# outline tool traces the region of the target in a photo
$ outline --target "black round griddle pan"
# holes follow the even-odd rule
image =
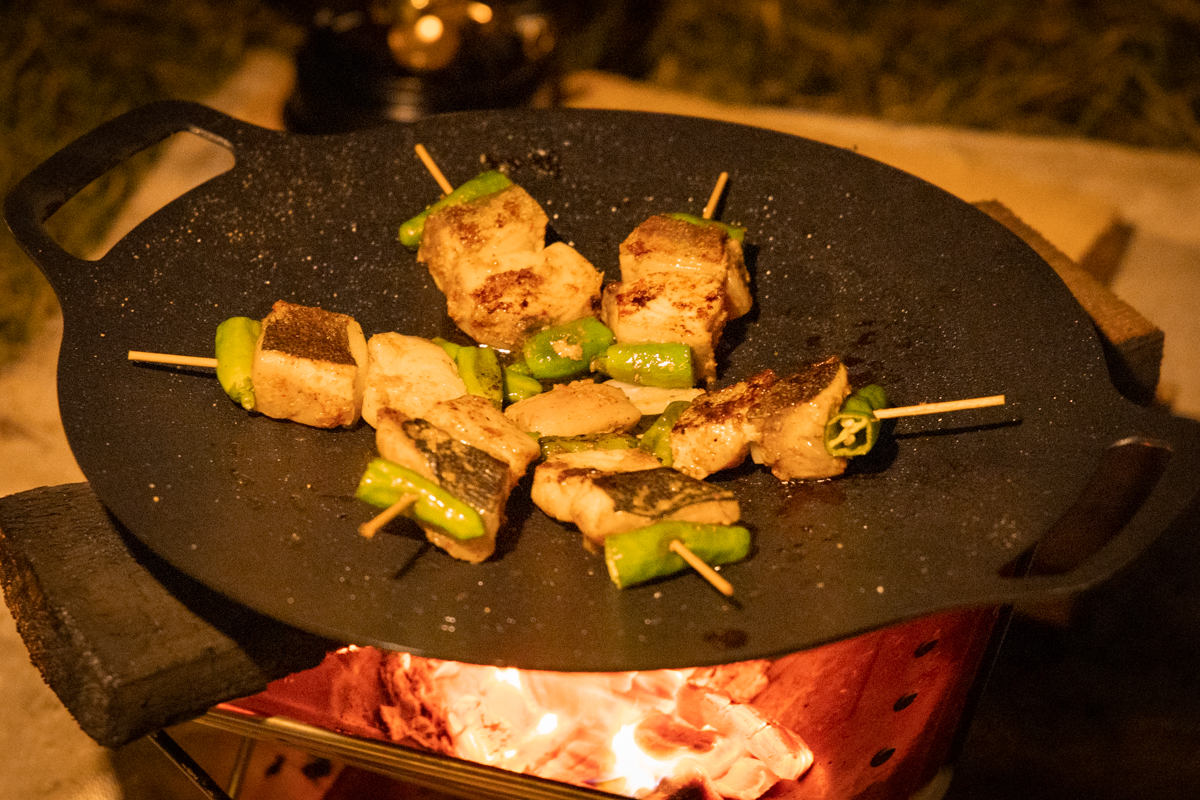
[[[969,205],[918,179],[842,149],[760,129],[665,115],[574,110],[465,113],[338,136],[309,137],[262,130],[196,104],[169,102],[127,113],[77,141],[37,168],[6,199],[10,229],[51,281],[65,310],[58,393],[70,445],[96,494],[130,531],[175,567],[259,612],[326,637],[456,660],[558,670],[618,670],[701,665],[788,653],[945,608],[1044,598],[1090,587],[1130,561],[1184,509],[1200,485],[1200,425],[1135,407],[1114,391],[1092,323],[1048,265],[1006,229]],[[746,226],[756,310],[728,328],[720,357],[722,385],[768,367],[783,372],[828,353],[843,356],[855,381],[885,384],[895,405],[1005,393],[1005,407],[895,421],[881,446],[837,481],[786,485],[754,466],[710,479],[735,489],[756,542],[752,558],[722,570],[738,591],[728,600],[693,573],[618,592],[576,531],[548,519],[517,490],[495,558],[476,566],[452,560],[403,520],[369,541],[355,531],[374,511],[351,496],[374,450],[372,429],[318,430],[245,412],[226,398],[210,372],[130,364],[128,349],[211,356],[215,325],[231,315],[263,317],[277,298],[354,315],[366,331],[454,336],[441,294],[397,237],[398,224],[436,198],[438,189],[412,152],[424,142],[454,184],[472,177],[485,161],[501,163],[548,210],[553,233],[616,278],[618,243],[654,212],[700,210],[722,169],[731,177],[718,217]],[[46,217],[91,180],[141,149],[184,130],[228,146],[237,165],[155,213],[96,262],[64,253],[43,231]],[[1021,579],[1021,556],[1049,532],[1110,540],[1088,559]],[[1092,476],[1113,453],[1135,467]]]

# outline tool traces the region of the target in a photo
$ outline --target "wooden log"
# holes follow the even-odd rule
[[[115,522],[86,483],[36,489],[0,498],[0,585],[35,666],[83,730],[102,746],[115,748],[166,726],[197,717],[216,704],[262,691],[270,681],[318,665],[327,651],[339,645],[272,620],[213,592],[163,562]]]

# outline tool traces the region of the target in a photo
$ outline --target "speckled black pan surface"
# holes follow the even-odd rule
[[[63,304],[66,328],[58,375],[62,413],[73,451],[96,493],[127,528],[175,567],[258,611],[318,634],[456,660],[562,670],[616,670],[718,663],[790,652],[940,609],[1070,592],[1100,581],[1132,558],[1178,514],[1200,483],[1200,426],[1134,407],[1113,390],[1091,323],[1050,268],[1007,230],[967,204],[909,175],[844,150],[758,129],[670,116],[577,110],[470,113],[331,138],[266,132],[193,104],[167,103],[132,112],[68,147],[35,171],[9,196],[5,214],[14,233],[52,282]],[[554,232],[615,278],[618,244],[641,220],[658,211],[700,211],[720,170],[731,175],[719,217],[748,228],[757,310],[728,329],[721,383],[836,352],[850,364],[852,379],[886,384],[895,405],[1006,393],[1006,407],[898,421],[885,444],[838,481],[788,486],[754,467],[712,479],[736,490],[757,546],[752,558],[723,570],[738,592],[727,600],[692,573],[619,592],[576,532],[548,519],[517,492],[495,558],[478,567],[454,561],[402,521],[370,541],[355,532],[374,511],[351,496],[374,450],[372,428],[324,431],[247,413],[226,399],[211,373],[130,364],[128,349],[210,355],[217,322],[232,315],[263,317],[278,298],[352,314],[367,331],[450,336],[443,298],[396,236],[398,224],[436,198],[438,189],[412,152],[423,141],[456,185],[480,171],[481,156],[513,164],[512,176],[546,207]],[[237,166],[159,211],[96,263],[73,259],[48,240],[40,224],[53,209],[106,168],[171,133],[185,129],[229,144]],[[1098,555],[1068,575],[1017,580],[998,577],[1002,567],[1037,541],[1076,500],[1107,447],[1129,436],[1150,436],[1175,450],[1166,473],[1132,522]]]

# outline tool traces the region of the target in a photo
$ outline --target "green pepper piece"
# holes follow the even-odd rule
[[[608,536],[604,541],[605,560],[611,579],[620,589],[684,570],[688,566],[682,557],[670,550],[671,541],[678,540],[709,565],[727,564],[744,559],[750,553],[751,537],[749,530],[744,527],[665,520],[646,527]]]
[[[714,226],[723,229],[729,237],[740,242],[744,242],[745,234],[745,228],[716,220],[709,219],[682,212],[672,212],[665,215],[670,218],[702,226]]]
[[[561,453],[600,450],[632,449],[638,446],[638,440],[633,435],[618,433],[603,433],[575,436],[556,436],[540,437],[539,442],[542,458]]]
[[[440,337],[434,337],[431,341],[441,347],[452,359],[456,359],[458,352],[463,346]]]
[[[691,388],[695,381],[691,346],[680,343],[640,343],[636,344],[615,344],[607,348],[602,355],[593,360],[591,368],[623,382],[646,386],[666,388]]]
[[[871,384],[858,390],[845,400],[838,413],[831,416],[825,427],[824,442],[827,453],[835,457],[854,457],[866,454],[872,449],[878,438],[881,424],[873,411],[885,407],[887,402],[885,389],[875,384]]]
[[[221,322],[216,329],[215,350],[217,361],[216,375],[223,390],[246,410],[254,410],[255,398],[251,374],[254,355],[262,326],[260,321],[246,317],[232,317]]]
[[[505,401],[510,404],[541,393],[543,388],[539,381],[511,366],[506,366],[503,370]]]
[[[673,456],[670,444],[670,436],[672,428],[684,410],[690,405],[690,401],[672,401],[666,408],[643,434],[640,440],[639,447],[655,455],[664,466],[670,467],[673,463]]]
[[[546,329],[535,334],[526,341],[522,353],[531,375],[540,380],[558,380],[586,373],[592,361],[616,341],[612,331],[595,317],[587,317]]]
[[[478,510],[452,495],[440,486],[415,472],[383,458],[375,458],[368,465],[355,491],[355,497],[379,508],[389,508],[406,495],[414,494],[419,497],[405,513],[420,523],[433,527],[456,539],[464,541],[482,536],[487,532]]]
[[[417,249],[421,242],[426,221],[431,214],[443,208],[476,200],[498,192],[512,185],[512,181],[500,171],[487,171],[464,183],[432,204],[419,214],[403,223],[400,228],[399,239],[403,245],[411,249]]]
[[[458,349],[455,358],[460,377],[466,386],[468,393],[484,397],[498,405],[502,404],[504,393],[502,372],[495,350],[485,346],[472,347],[464,346]]]

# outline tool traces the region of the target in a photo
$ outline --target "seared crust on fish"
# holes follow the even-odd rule
[[[719,390],[699,395],[678,418],[671,432],[672,467],[695,478],[701,479],[712,473],[740,465],[749,454],[752,443],[758,439],[759,429],[750,414],[777,379],[773,371],[765,370],[749,378]]]
[[[264,320],[252,364],[251,374],[255,397],[255,410],[269,416],[324,428],[354,425],[360,415],[368,360],[366,342],[360,326],[353,318],[346,315],[282,301],[276,302]]]
[[[830,478],[845,472],[847,459],[830,456],[824,445],[824,429],[829,417],[834,414],[851,391],[845,366],[834,356],[814,363],[774,384],[765,394],[751,415],[760,431],[760,438],[755,447],[755,459],[769,467],[779,480]]]
[[[572,247],[560,242],[544,246],[547,217],[535,200],[516,184],[491,195],[437,210],[427,218],[417,259],[426,265],[438,288],[446,295],[448,316],[466,333],[480,343],[503,349],[518,349],[532,332],[598,313],[603,275]]]
[[[634,279],[609,284],[604,287],[601,304],[601,318],[613,332],[618,343],[675,342],[686,344],[692,348],[694,367],[697,375],[710,382],[716,378],[717,368],[714,350],[728,318],[722,278],[679,272],[651,272]]]
[[[749,274],[745,266],[741,243],[728,235],[724,229],[715,225],[699,225],[665,215],[657,215],[649,218],[630,233],[619,247],[619,261],[623,281],[632,281],[652,272],[679,272],[693,276],[702,275],[722,281],[725,293],[728,319],[736,319],[749,311],[753,303],[749,288]]]

